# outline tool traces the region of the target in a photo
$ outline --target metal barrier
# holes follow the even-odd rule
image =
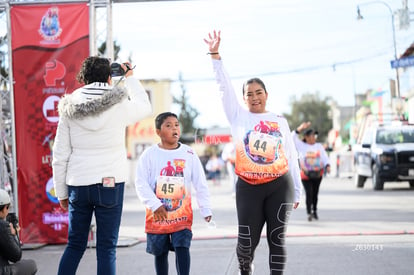
[[[353,152],[351,151],[345,151],[343,152],[331,152],[330,155],[331,171],[330,176],[337,177],[353,177],[354,173],[354,167]]]

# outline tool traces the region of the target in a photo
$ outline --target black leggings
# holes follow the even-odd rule
[[[185,247],[177,247],[175,248],[176,258],[176,266],[177,274],[180,275],[188,275],[190,270],[190,257],[189,248]],[[168,263],[168,250],[167,252],[161,255],[157,256],[155,256],[155,262],[156,274],[159,275],[168,275],[169,266]]]
[[[252,185],[239,178],[236,184],[236,201],[239,229],[238,236],[237,253],[241,275],[249,274],[254,255],[255,250],[260,240],[262,229],[266,222],[266,232],[269,249],[269,265],[271,274],[282,274],[286,260],[286,254],[284,245],[285,233],[288,220],[289,214],[292,209],[294,196],[294,186],[293,181],[289,173],[275,180],[268,183],[257,185]]]
[[[316,179],[302,180],[302,183],[304,187],[306,196],[306,204],[307,214],[311,214],[312,211],[316,213],[317,211],[318,195],[321,182],[322,178],[320,178]]]

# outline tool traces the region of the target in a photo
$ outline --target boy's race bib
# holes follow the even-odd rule
[[[164,176],[159,176],[157,180],[156,189],[156,196],[161,199],[168,199],[179,200],[183,198],[185,190],[184,185],[184,177]]]

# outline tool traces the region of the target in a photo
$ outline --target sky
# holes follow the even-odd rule
[[[375,1],[333,0],[202,0],[194,1],[179,1],[148,2],[121,4],[113,4],[113,38],[121,46],[120,61],[127,60],[129,56],[136,65],[135,74],[139,79],[169,79],[173,81],[171,91],[174,96],[180,95],[181,90],[178,78],[182,75],[190,104],[201,113],[194,123],[196,127],[206,128],[214,126],[227,127],[227,122],[222,109],[207,47],[203,40],[212,30],[221,30],[221,41],[220,54],[242,104],[241,88],[244,81],[253,77],[260,77],[264,82],[269,93],[267,109],[277,113],[290,113],[292,98],[299,100],[302,94],[318,92],[321,98],[330,96],[342,106],[353,106],[355,95],[363,93],[368,89],[389,90],[389,79],[395,78],[395,70],[391,68],[390,61],[394,59],[394,49],[391,14],[384,2],[394,11],[402,8],[402,0]],[[395,30],[397,57],[414,41],[414,25],[407,30],[400,30],[396,21]],[[408,85],[408,79],[401,78],[401,95],[405,95],[403,87]],[[358,4],[364,19],[356,20]],[[414,11],[414,0],[408,0],[408,8]],[[178,106],[172,106],[171,111],[178,112]]]

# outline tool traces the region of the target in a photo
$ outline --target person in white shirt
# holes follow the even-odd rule
[[[220,185],[221,172],[224,165],[224,163],[222,159],[218,157],[216,153],[213,153],[210,157],[205,166],[207,173],[207,178],[208,180],[212,180],[214,186],[215,185]]]
[[[292,136],[299,154],[300,162],[302,184],[305,190],[306,198],[306,208],[308,216],[308,221],[312,221],[312,219],[319,220],[317,209],[319,190],[322,178],[325,172],[330,173],[330,167],[329,158],[325,149],[321,143],[316,142],[318,131],[309,128],[311,124],[310,122],[304,122],[292,132]],[[298,134],[303,133],[303,137],[301,140]]]
[[[231,138],[229,142],[225,144],[224,148],[223,149],[221,157],[225,162],[228,175],[233,188],[233,196],[235,193],[235,186],[237,178],[235,174],[235,147],[232,138]]]
[[[177,274],[188,275],[190,270],[190,254],[189,249],[192,237],[193,211],[191,201],[192,194],[191,190],[193,185],[196,192],[196,197],[202,217],[210,223],[212,215],[209,196],[209,192],[203,167],[200,160],[192,148],[179,142],[180,134],[180,125],[176,114],[169,112],[165,112],[158,115],[155,120],[156,132],[162,141],[146,149],[140,157],[137,164],[135,185],[137,194],[146,207],[145,231],[147,235],[147,246],[146,251],[155,256],[155,264],[156,274],[161,275],[168,274],[168,256],[169,250],[175,250]]]
[[[236,150],[235,172],[238,177],[236,188],[236,204],[238,219],[238,237],[237,252],[240,274],[243,275],[252,274],[252,265],[255,250],[260,240],[261,233],[265,223],[269,248],[269,266],[271,274],[282,274],[286,260],[286,255],[284,243],[288,217],[291,210],[298,207],[300,198],[301,186],[297,152],[291,136],[289,126],[285,118],[267,110],[266,105],[268,93],[263,82],[258,78],[249,79],[244,84],[242,90],[247,109],[240,105],[228,75],[224,68],[219,51],[221,39],[220,32],[215,31],[205,39],[212,61],[216,79],[219,85],[223,107],[231,128],[232,136],[235,142]]]
[[[86,58],[83,62],[77,78],[84,86],[76,90],[71,94],[66,94],[60,101],[58,106],[59,114],[59,121],[53,148],[53,180],[56,194],[63,209],[68,209],[69,220],[68,231],[68,244],[60,261],[58,275],[75,274],[80,261],[86,248],[91,221],[93,213],[95,214],[97,233],[97,274],[116,274],[116,248],[122,212],[124,185],[128,175],[128,166],[125,139],[126,127],[137,122],[151,114],[152,110],[146,91],[139,81],[133,77],[133,71],[129,63],[122,64],[125,80],[124,85],[112,85],[111,68],[110,61],[106,58],[93,56]]]

